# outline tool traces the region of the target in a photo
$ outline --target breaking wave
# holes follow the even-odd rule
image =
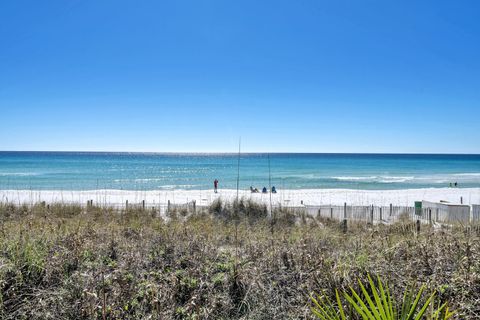
[[[354,182],[367,182],[374,183],[372,182],[383,183],[403,183],[408,181],[412,181],[416,178],[412,176],[338,176],[336,177],[331,177],[334,179],[339,181]]]

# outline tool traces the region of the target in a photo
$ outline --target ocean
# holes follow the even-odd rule
[[[301,189],[334,188],[368,190],[377,190],[449,187],[450,183],[456,183],[459,188],[480,187],[480,155],[379,154],[270,154],[258,153],[241,155],[239,168],[237,154],[186,154],[164,153],[115,153],[93,152],[0,152],[0,190],[97,190],[106,189],[129,190],[203,190],[213,188],[213,179],[219,179],[219,188],[236,189],[238,167],[240,174],[239,185],[242,190],[252,186],[260,189],[269,185],[269,181],[279,189]]]

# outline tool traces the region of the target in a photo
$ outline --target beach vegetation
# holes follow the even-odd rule
[[[313,314],[319,319],[326,320],[341,320],[353,318],[359,318],[369,320],[401,320],[434,319],[448,319],[454,316],[454,312],[450,311],[445,301],[443,304],[435,304],[435,292],[425,297],[424,298],[425,285],[422,285],[417,292],[407,288],[401,297],[400,301],[395,301],[388,287],[378,277],[375,283],[371,276],[367,275],[368,281],[367,285],[363,284],[361,280],[358,281],[359,290],[352,287],[345,291],[335,290],[335,298],[333,301],[326,295],[322,296],[318,295],[311,297],[313,304],[311,309]]]
[[[315,316],[311,309],[321,307],[339,315],[341,305],[347,319],[363,319],[355,304],[365,313],[379,311],[379,300],[385,309],[385,302],[401,315],[403,300],[416,301],[415,317],[433,295],[424,314],[429,319],[441,308],[440,317],[455,311],[454,318],[475,319],[480,311],[480,233],[478,229],[459,226],[439,229],[424,226],[420,233],[399,223],[391,226],[349,223],[348,233],[343,233],[339,222],[319,217],[310,217],[300,209],[277,208],[270,213],[269,207],[240,200],[236,203],[217,202],[206,208],[199,207],[174,220],[134,206],[127,210],[104,207],[57,204],[14,205],[0,203],[0,319],[228,319],[310,319]]]

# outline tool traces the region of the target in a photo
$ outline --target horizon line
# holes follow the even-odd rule
[[[81,153],[88,154],[86,153],[95,154],[116,154],[120,153],[129,154],[152,154],[191,155],[238,155],[238,152],[230,151],[232,152],[216,152],[208,151],[204,152],[198,151],[103,151],[73,150],[0,150],[0,153]],[[480,155],[480,153],[445,153],[437,152],[431,153],[427,152],[423,153],[409,152],[401,153],[403,152],[293,152],[275,151],[271,152],[265,151],[258,151],[250,152],[242,152],[243,155],[268,154],[279,155],[286,154],[299,155],[303,154],[307,155],[309,154],[313,155],[317,154],[330,155],[393,155]]]

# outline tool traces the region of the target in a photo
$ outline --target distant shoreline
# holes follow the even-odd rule
[[[423,188],[421,189],[380,190],[332,189],[279,189],[276,194],[271,194],[273,203],[288,206],[315,205],[341,205],[345,203],[353,205],[386,205],[413,206],[414,201],[426,200],[435,202],[444,201],[459,204],[462,200],[463,204],[480,204],[480,188]],[[144,199],[148,205],[160,205],[168,203],[184,203],[194,200],[200,205],[208,205],[218,198],[227,201],[233,201],[236,197],[236,189],[219,189],[219,193],[215,194],[212,190],[153,190],[149,191],[119,190],[108,189],[106,190],[89,190],[85,191],[63,190],[0,190],[0,202],[27,203],[34,203],[44,201],[50,203],[59,202],[84,204],[89,200],[102,205],[122,205],[127,201],[132,204],[141,203]],[[239,190],[239,197],[267,204],[270,203],[270,194],[252,193],[247,190]]]
[[[179,152],[173,151],[99,151],[77,150],[66,151],[44,150],[0,150],[0,153],[34,153],[79,154],[140,154],[163,155],[231,155],[235,157],[238,157],[238,152],[202,152],[198,151],[190,152],[183,151]],[[256,152],[242,152],[241,155],[268,155],[266,154],[275,155],[395,155],[393,156],[402,155],[427,155],[453,156],[457,155],[464,156],[480,156],[480,153],[443,153],[439,152],[433,153],[405,152],[285,152],[281,151],[269,152],[260,151]]]

